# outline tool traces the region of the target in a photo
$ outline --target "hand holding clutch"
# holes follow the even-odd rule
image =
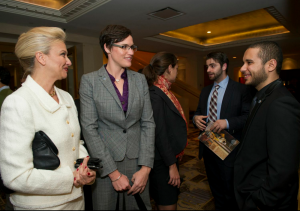
[[[74,177],[74,181],[73,182],[74,186],[78,187],[84,185],[90,185],[94,183],[96,176],[96,172],[88,167],[87,165],[90,158],[88,157],[87,157],[83,159],[83,161],[79,166],[73,173]]]
[[[103,167],[103,166],[100,165],[101,160],[98,158],[89,158],[87,165],[88,168],[91,169],[97,170]],[[76,160],[75,168],[78,168],[79,167],[81,163],[83,163],[84,158],[80,158]]]

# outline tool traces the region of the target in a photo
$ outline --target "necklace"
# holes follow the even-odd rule
[[[56,95],[56,91],[54,90],[48,94],[52,97]]]
[[[119,83],[120,79],[115,79],[116,82]]]

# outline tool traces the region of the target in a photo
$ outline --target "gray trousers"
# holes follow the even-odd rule
[[[96,180],[92,187],[93,207],[94,210],[115,210],[117,201],[118,193],[113,187],[112,183],[109,177],[101,178],[98,173]],[[133,174],[137,172],[141,167],[136,164],[138,163],[137,159],[129,159],[126,157],[122,162],[116,162],[117,167],[119,172],[120,172],[128,177],[130,182]],[[134,196],[131,195],[127,196],[127,190],[124,194],[125,196],[125,200],[126,210],[137,210],[139,209],[135,200]],[[141,197],[146,206],[147,210],[152,210],[149,193],[149,179],[146,186],[146,187],[142,194],[140,194]],[[123,206],[123,193],[120,193],[119,209],[122,210]]]

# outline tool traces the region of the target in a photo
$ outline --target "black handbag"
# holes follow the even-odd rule
[[[54,170],[59,167],[60,163],[60,161],[57,155],[58,155],[58,150],[54,143],[51,140],[43,131],[38,131],[37,133],[36,131],[32,144],[33,158],[34,168],[41,169],[50,170]]]
[[[90,158],[88,161],[88,165],[87,163],[88,168],[95,170],[97,170],[104,167],[101,165],[100,164],[101,160],[98,158]],[[80,158],[76,160],[75,168],[78,168],[82,162],[83,162],[84,158]]]
[[[43,131],[39,131],[35,133],[35,135],[32,144],[33,160],[34,168],[39,169],[50,170],[54,170],[59,167],[60,163],[60,161],[57,155],[58,155],[58,150],[54,143],[51,140]],[[4,186],[1,175],[0,176],[1,180],[0,185],[1,190],[6,193],[9,194],[16,192],[12,190],[11,190]]]

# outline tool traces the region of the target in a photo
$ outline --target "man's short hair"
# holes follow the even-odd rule
[[[131,36],[131,31],[127,28],[123,26],[119,25],[107,25],[101,32],[99,38],[100,45],[107,59],[108,57],[107,53],[104,48],[104,44],[106,44],[107,49],[111,49],[113,43],[117,43],[122,41],[128,37],[130,34]]]
[[[263,42],[258,42],[250,45],[248,48],[259,48],[258,56],[262,61],[263,66],[265,64],[272,59],[275,59],[277,62],[276,71],[279,76],[282,66],[283,58],[282,51],[278,44],[276,42],[270,41],[261,41]]]
[[[5,85],[9,85],[11,77],[10,71],[2,66],[0,66],[0,82]]]
[[[212,59],[219,63],[221,67],[222,68],[225,63],[227,64],[226,73],[228,72],[229,62],[228,58],[226,54],[222,52],[213,52],[209,53],[206,57],[206,60],[211,59]]]

